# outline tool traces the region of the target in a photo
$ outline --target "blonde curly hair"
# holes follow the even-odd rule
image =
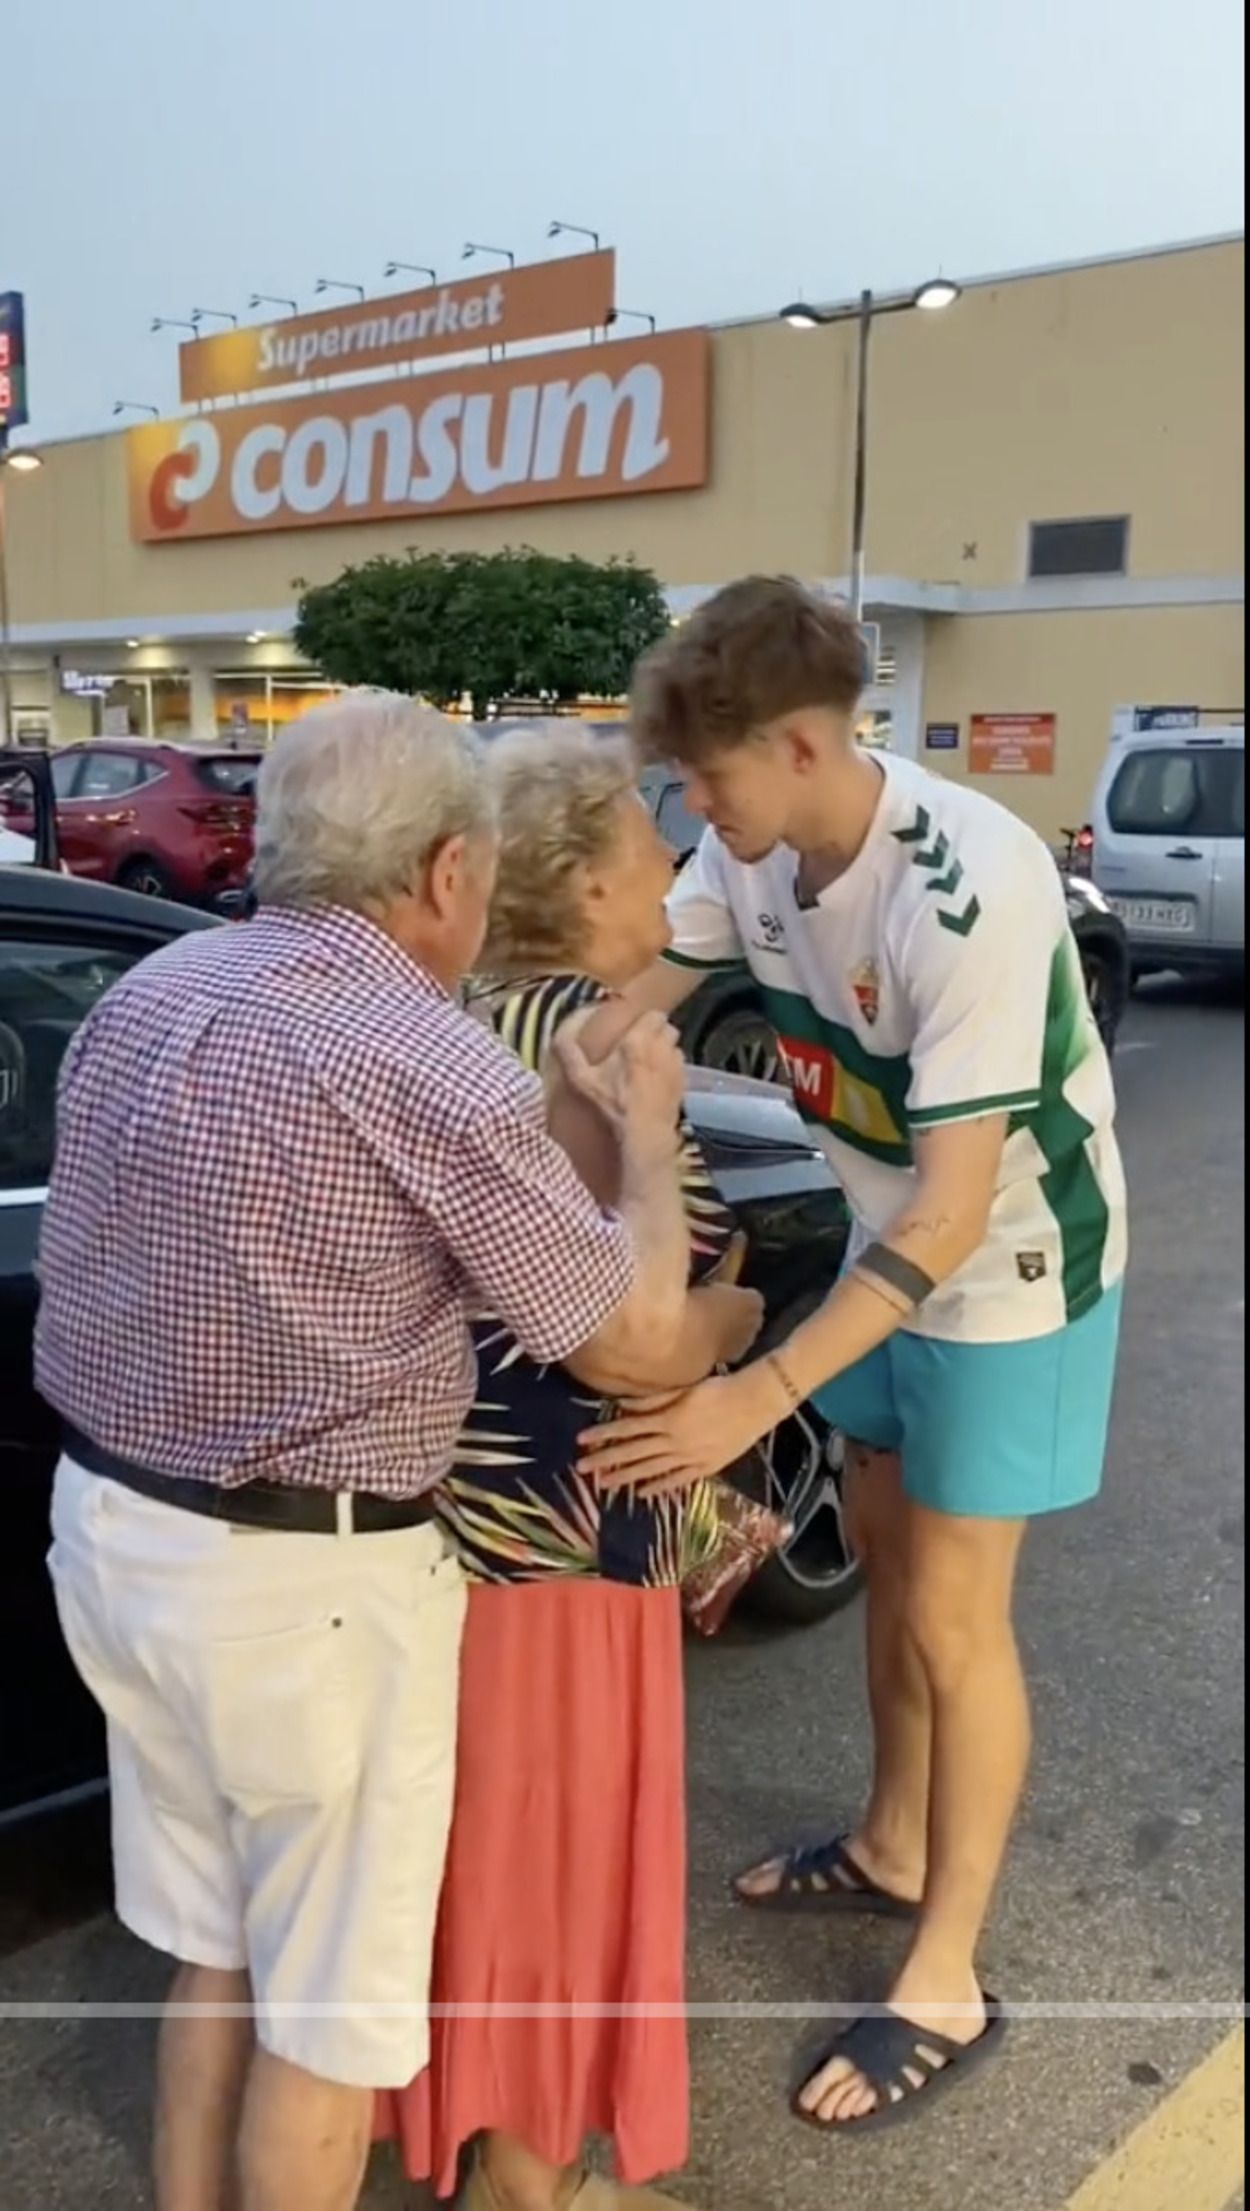
[[[579,876],[607,856],[619,834],[622,803],[636,793],[637,767],[629,742],[603,737],[579,722],[545,721],[495,739],[488,747],[487,768],[497,804],[500,829],[499,870],[479,968],[483,974],[503,978],[578,963],[582,925]]]

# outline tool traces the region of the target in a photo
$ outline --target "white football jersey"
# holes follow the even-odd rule
[[[702,969],[746,962],[759,986],[801,1114],[819,1134],[856,1219],[853,1253],[890,1228],[914,1186],[913,1131],[1005,1112],[1010,1122],[988,1236],[974,1257],[918,1310],[909,1327],[939,1339],[996,1342],[1046,1335],[1083,1315],[1123,1276],[1127,1249],[1125,1186],[1114,1128],[1115,1098],[1107,1056],[1090,1011],[1059,870],[1037,834],[995,802],[899,757],[883,756],[885,787],[868,838],[850,868],[809,906],[798,903],[796,854],[781,846],[756,866],[742,865],[709,829],[671,893],[672,960]]]

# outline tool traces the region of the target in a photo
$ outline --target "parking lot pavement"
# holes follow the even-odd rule
[[[1242,1995],[1243,1749],[1240,1674],[1244,1539],[1242,1341],[1244,1326],[1242,1011],[1222,997],[1162,985],[1133,1006],[1118,1070],[1136,1239],[1109,1481],[1099,1507],[1038,1531],[1026,1562],[1022,1618],[1037,1697],[1037,1766],[984,1960],[986,1980],[1019,2010],[1011,2055],[931,2120],[874,2143],[822,2142],[788,2120],[784,2098],[796,2049],[824,2006],[879,1992],[897,1947],[893,1933],[747,1916],[728,1901],[726,1878],[760,1848],[852,1813],[865,1781],[865,1733],[855,1612],[814,1633],[772,1640],[738,1626],[721,1645],[690,1650],[696,2159],[676,2192],[711,2211],[1059,2211],[1117,2144],[1182,2089],[1144,2140],[1150,2183],[1115,2192],[1123,2161],[1085,2188],[1097,2211],[1224,2211],[1231,2054],[1221,2050]],[[72,2017],[0,2022],[0,2203],[5,2211],[145,2211],[142,2159],[151,2028],[145,2021],[103,2023]],[[72,1892],[47,1881],[45,1853],[0,1840],[1,2003],[154,2000],[163,1972],[95,1910],[103,1878],[88,1846]],[[416,2201],[380,2159],[367,2196],[368,2211],[398,2211]],[[1186,2158],[1183,2183],[1170,2178],[1178,2130]]]

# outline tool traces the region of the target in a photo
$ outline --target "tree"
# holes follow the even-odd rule
[[[598,564],[576,556],[557,557],[522,547],[489,554],[410,551],[403,560],[380,556],[345,571],[332,583],[303,590],[295,630],[297,649],[333,681],[349,685],[367,684],[422,695],[441,707],[469,695],[476,718],[511,700],[544,698],[556,705],[586,696],[616,697],[627,691],[637,657],[670,625],[665,597],[655,574],[627,559]]]

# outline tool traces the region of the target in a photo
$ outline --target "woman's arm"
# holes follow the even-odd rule
[[[564,1362],[576,1379],[609,1396],[629,1396],[692,1386],[723,1364],[737,1364],[752,1346],[763,1320],[763,1302],[757,1293],[726,1282],[712,1282],[688,1291],[679,1338],[666,1355],[658,1347],[653,1357],[643,1345],[634,1359],[618,1360],[587,1347]],[[544,1069],[549,1129],[592,1194],[604,1205],[615,1205],[620,1191],[620,1157],[615,1137],[591,1102],[573,1089],[553,1052]],[[638,1016],[638,1008],[613,998],[572,1017],[563,1027],[574,1034],[584,1055],[595,1063],[613,1051]]]

